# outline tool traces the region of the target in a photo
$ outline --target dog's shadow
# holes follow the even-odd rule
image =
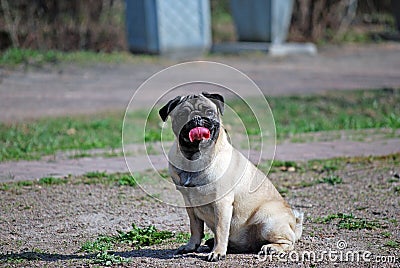
[[[17,260],[38,261],[56,262],[58,261],[81,260],[95,260],[97,256],[97,253],[81,254],[77,253],[73,254],[43,253],[30,251],[17,253],[11,252],[4,254],[0,254],[0,262]],[[198,253],[202,253],[209,252],[209,247],[201,246],[197,253],[192,253],[181,255],[174,255],[175,249],[136,249],[129,251],[123,251],[119,252],[113,251],[108,251],[108,255],[112,255],[127,258],[138,258],[143,257],[147,258],[162,259],[164,260],[169,259],[174,259],[191,257],[193,258],[204,259],[204,256],[198,255]]]
[[[209,253],[210,249],[206,246],[200,246],[196,252],[197,253],[190,253],[179,255],[174,255],[175,250],[177,249],[141,249],[129,251],[121,252],[108,252],[111,254],[122,257],[127,258],[136,258],[143,257],[161,259],[175,259],[191,257],[193,258],[204,259],[205,257],[203,253]]]

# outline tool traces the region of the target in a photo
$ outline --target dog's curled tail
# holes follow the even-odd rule
[[[296,241],[300,239],[302,234],[303,225],[304,213],[295,209],[293,209],[293,213],[295,217],[296,221],[295,230],[294,230],[296,237]]]

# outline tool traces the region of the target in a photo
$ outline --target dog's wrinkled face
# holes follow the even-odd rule
[[[167,119],[168,115],[171,116],[173,131],[179,142],[179,145],[184,155],[190,160],[199,151],[199,147],[205,148],[213,145],[218,138],[221,125],[220,116],[223,112],[223,96],[216,94],[209,94],[204,92],[199,95],[191,95],[183,97],[179,96],[172,100],[159,111],[160,115],[164,122]]]

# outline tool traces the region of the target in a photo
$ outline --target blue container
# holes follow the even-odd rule
[[[210,9],[209,0],[126,0],[126,24],[128,45],[131,52],[136,53],[162,54],[175,53],[184,53],[191,52],[196,53],[203,52],[209,49],[211,45],[211,34]]]
[[[286,40],[291,20],[294,1],[292,0],[230,0],[232,14],[239,41],[262,42],[270,42],[274,44],[281,44]]]

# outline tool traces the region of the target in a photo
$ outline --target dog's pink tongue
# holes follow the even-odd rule
[[[191,129],[189,133],[189,138],[192,143],[194,140],[198,140],[209,139],[210,137],[210,133],[209,129],[208,129],[204,127],[198,127]]]

